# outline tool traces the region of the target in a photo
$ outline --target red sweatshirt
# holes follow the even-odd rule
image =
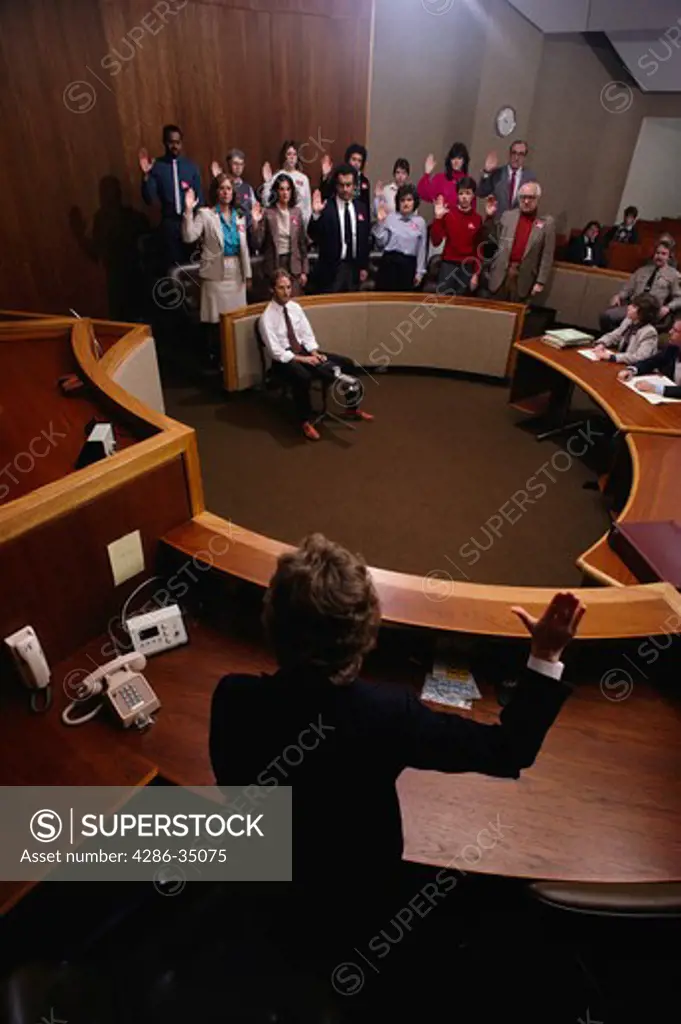
[[[459,207],[455,207],[441,219],[433,221],[431,228],[431,240],[434,245],[439,245],[445,240],[443,259],[448,262],[461,262],[480,255],[477,250],[481,240],[482,218],[473,207],[469,212],[462,211]]]
[[[520,263],[524,256],[527,245],[536,217],[536,212],[529,214],[521,213],[518,222],[512,246],[510,258],[510,263]]]

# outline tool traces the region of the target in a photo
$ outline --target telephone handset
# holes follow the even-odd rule
[[[108,701],[124,727],[135,725],[140,729],[154,723],[152,715],[161,706],[158,698],[150,685],[141,673],[146,664],[146,658],[137,652],[120,656],[95,670],[78,685],[75,699],[62,713],[62,721],[67,725],[79,725],[91,720],[98,714],[104,704],[104,699],[92,710],[76,718],[71,717],[71,713],[78,704],[100,694]]]
[[[39,640],[32,626],[26,626],[5,638],[5,643],[9,649],[25,686],[33,691],[43,691],[43,697],[39,700],[36,692],[31,693],[30,703],[32,710],[36,712],[47,711],[51,703],[51,689],[50,684],[51,672]]]

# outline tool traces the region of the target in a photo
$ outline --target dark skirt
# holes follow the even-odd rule
[[[407,292],[414,290],[414,280],[416,273],[416,257],[397,252],[391,251],[383,254],[379,263],[376,278],[376,291]]]

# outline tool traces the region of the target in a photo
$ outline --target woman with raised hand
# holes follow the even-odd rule
[[[182,238],[187,243],[202,242],[199,275],[201,283],[200,317],[202,324],[209,325],[207,344],[209,364],[214,368],[219,365],[219,323],[221,314],[247,304],[247,289],[251,282],[251,267],[247,241],[246,218],[236,205],[235,192],[231,177],[221,173],[213,182],[215,204],[195,210],[197,198],[192,188],[186,191],[182,227]]]
[[[397,212],[389,212],[386,202],[379,203],[376,223],[373,229],[374,239],[378,248],[384,251],[379,263],[376,280],[376,291],[410,291],[419,285],[425,273],[428,242],[426,221],[417,213],[420,198],[414,185],[405,184],[398,189],[396,195]]]
[[[263,256],[265,275],[272,286],[277,269],[285,269],[291,277],[293,295],[300,295],[307,283],[309,268],[307,248],[307,235],[302,213],[297,204],[297,191],[292,176],[282,172],[275,180],[272,187],[269,208],[263,209],[257,202],[252,208],[253,234],[256,245]]]
[[[434,203],[438,196],[442,196],[447,205],[455,207],[458,201],[457,189],[458,181],[467,176],[470,159],[467,147],[461,142],[454,142],[445,158],[444,171],[433,175],[436,164],[435,157],[431,152],[425,160],[425,172],[419,181],[417,186],[419,195],[423,201]]]
[[[302,213],[305,226],[307,225],[311,216],[311,188],[308,176],[300,170],[299,147],[294,140],[286,140],[282,145],[279,159],[280,169],[273,173],[272,168],[268,161],[264,163],[262,169],[263,183],[261,191],[263,205],[269,205],[272,191],[275,182],[281,174],[287,174],[292,179],[296,189],[297,197],[297,204]]]

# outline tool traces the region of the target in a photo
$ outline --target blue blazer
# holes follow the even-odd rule
[[[155,160],[147,180],[143,180],[141,190],[143,201],[148,205],[152,205],[154,201],[160,201],[163,218],[180,220],[184,211],[184,194],[190,186],[199,198],[199,205],[203,205],[203,199],[200,173],[198,167],[183,155],[177,159],[181,210],[179,215],[176,211],[173,178],[172,159],[164,155]]]

